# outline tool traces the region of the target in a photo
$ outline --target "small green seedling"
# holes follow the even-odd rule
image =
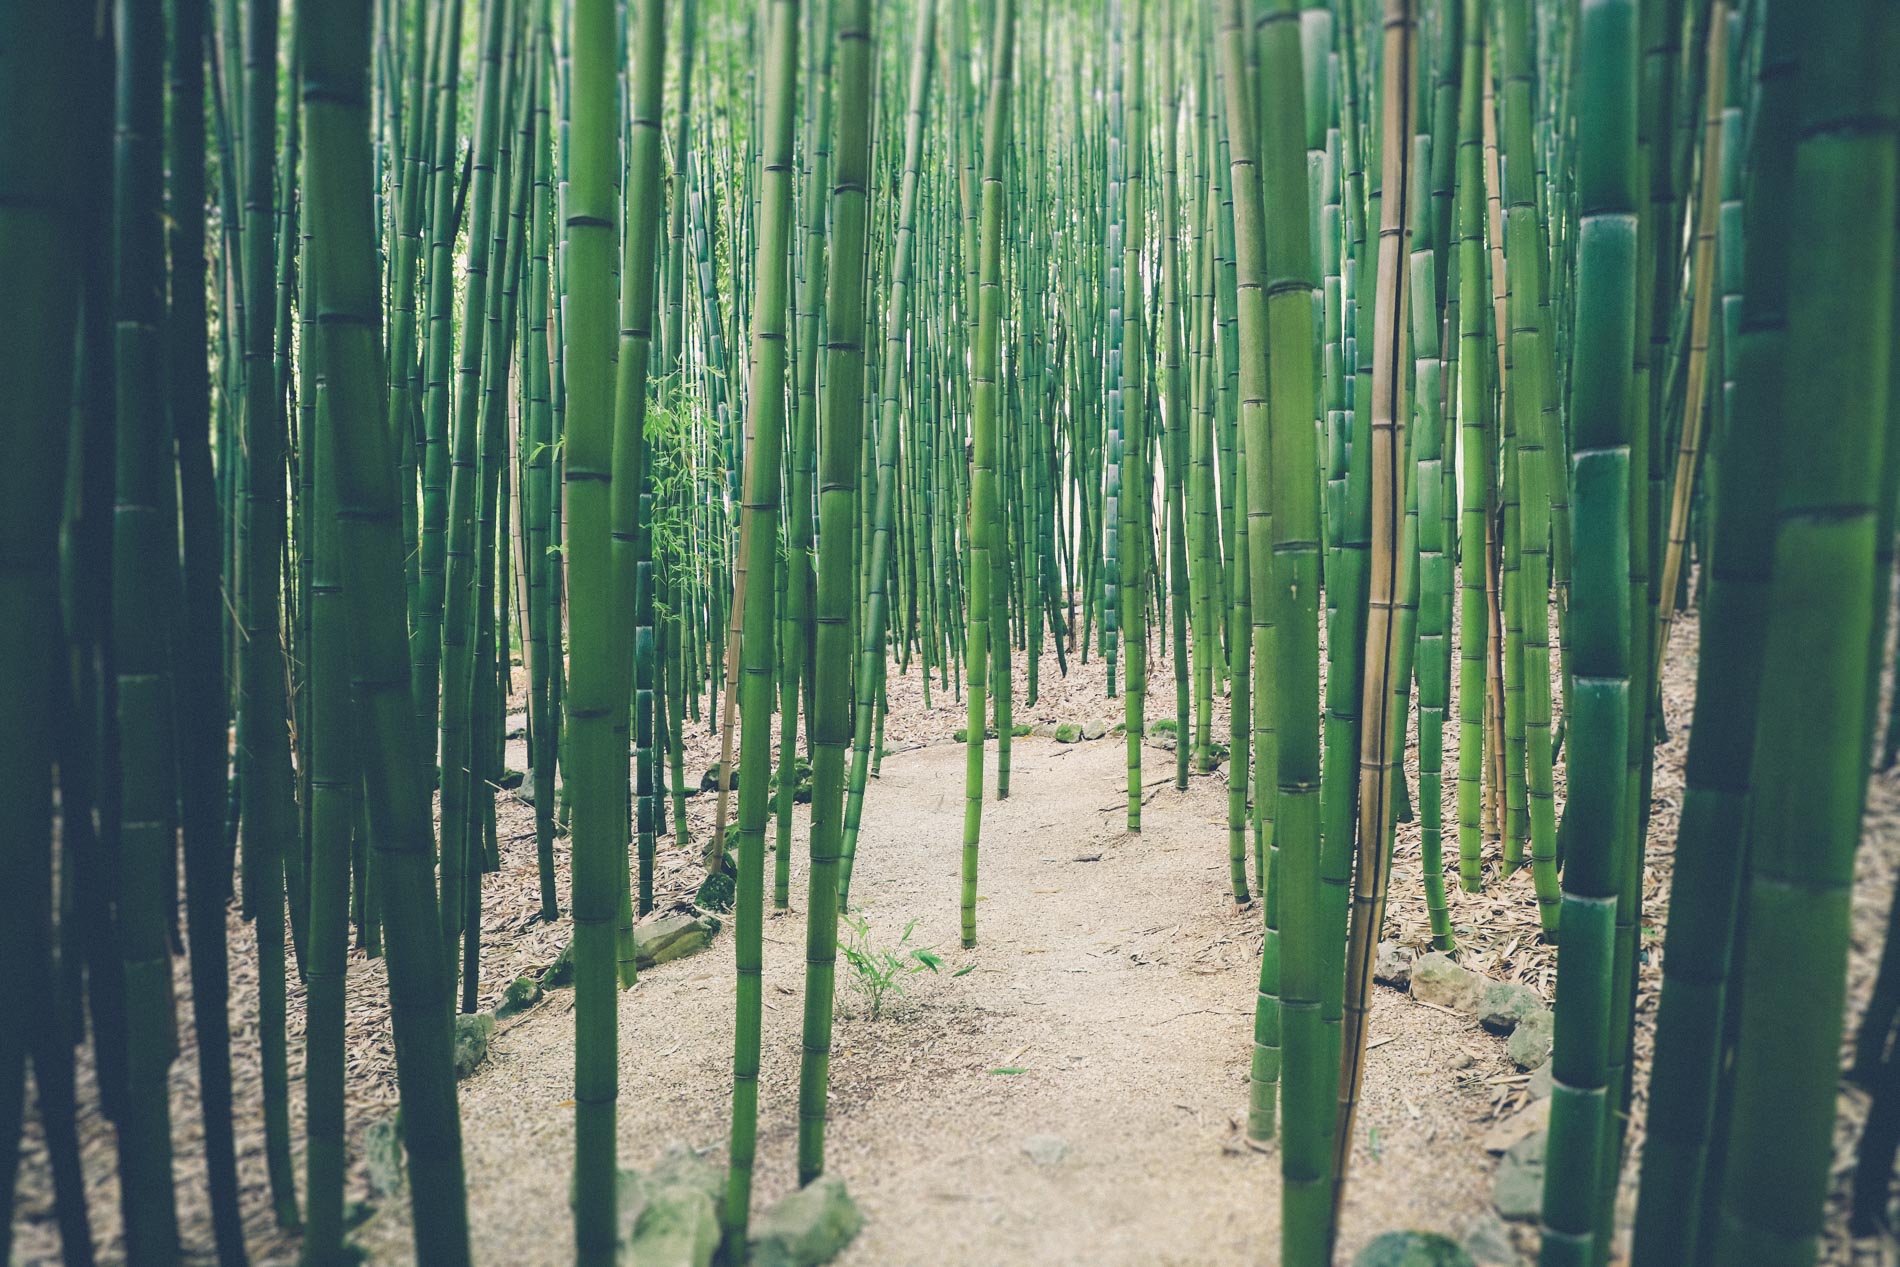
[[[850,983],[867,1001],[871,1020],[877,1019],[887,999],[906,995],[906,979],[923,971],[938,972],[942,964],[941,958],[929,949],[909,946],[909,942],[918,921],[913,919],[906,927],[894,947],[882,948],[872,944],[867,920],[863,916],[846,914],[840,919],[850,932],[842,951],[853,972]]]

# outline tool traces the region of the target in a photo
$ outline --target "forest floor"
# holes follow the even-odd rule
[[[1016,666],[1017,723],[1106,722],[1105,738],[1068,745],[1040,735],[1015,739],[1009,799],[994,801],[996,744],[988,745],[976,949],[958,949],[958,881],[963,810],[963,704],[939,690],[926,711],[916,673],[891,678],[885,761],[868,794],[851,897],[875,947],[922,946],[943,956],[942,970],[908,977],[909,992],[873,1019],[840,960],[827,1155],[867,1217],[843,1264],[1225,1264],[1277,1262],[1279,1157],[1243,1139],[1261,920],[1258,901],[1236,908],[1228,882],[1225,767],[1173,787],[1174,755],[1153,743],[1143,749],[1143,832],[1125,833],[1126,745],[1098,658],[1059,677],[1052,654],[1041,665],[1041,700],[1026,708],[1021,657]],[[1409,1226],[1532,1249],[1530,1229],[1498,1225],[1491,1204],[1498,1138],[1533,1100],[1532,1082],[1477,1023],[1381,986],[1374,991],[1365,1082],[1341,1235],[1341,1262],[1379,1232]],[[572,991],[553,989],[537,1007],[497,1027],[486,1063],[460,1086],[472,1232],[478,1262],[518,1264],[571,1262]],[[619,1163],[641,1169],[683,1144],[724,1166],[731,1084],[734,972],[730,923],[705,952],[648,970],[620,999]],[[765,1010],[755,1211],[792,1187],[805,932],[806,812],[795,814],[789,911],[769,912],[764,931]],[[1643,964],[1637,1006],[1637,1098],[1619,1223],[1630,1218],[1695,665],[1695,620],[1678,619],[1662,683],[1670,736],[1658,747],[1644,890]],[[484,878],[481,1006],[492,1007],[509,981],[555,961],[569,924],[539,922],[532,806],[505,792],[497,812],[502,871]],[[1556,952],[1539,941],[1529,871],[1501,879],[1495,842],[1487,842],[1483,893],[1448,890],[1461,963],[1551,996]],[[232,910],[232,1015],[241,1179],[253,1262],[294,1262],[297,1242],[271,1219],[259,1107],[253,935]],[[1855,896],[1848,1037],[1872,983],[1900,857],[1900,776],[1873,778]],[[351,954],[348,1094],[353,1144],[397,1102],[382,963]],[[184,959],[177,960],[181,1052],[171,1075],[181,1229],[189,1261],[212,1260]],[[81,1131],[92,1219],[104,1262],[121,1256],[111,1126],[99,1115],[89,1060],[81,1058]],[[31,1113],[15,1217],[16,1262],[56,1261],[58,1246],[42,1139]],[[1399,826],[1386,934],[1417,953],[1429,947],[1416,820]],[[1827,1264],[1893,1263],[1892,1245],[1841,1240],[1846,1183],[1865,1098],[1843,1084]],[[691,900],[717,797],[689,798],[690,852],[661,839],[655,908]],[[406,1200],[390,1197],[356,1235],[379,1263],[413,1258]],[[301,1167],[303,988],[290,979],[291,1111]],[[1149,718],[1173,715],[1172,663],[1157,655],[1149,672]],[[718,738],[687,724],[688,786],[718,757]],[[1455,852],[1454,779],[1446,778],[1447,862]],[[360,1147],[349,1178],[353,1197],[369,1192]],[[1445,728],[1445,771],[1456,771],[1456,720]],[[1225,701],[1217,701],[1214,736],[1227,732]]]

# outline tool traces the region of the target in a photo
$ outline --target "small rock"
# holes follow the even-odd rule
[[[379,1199],[394,1196],[402,1191],[405,1179],[405,1158],[400,1112],[394,1115],[371,1122],[365,1128],[363,1134],[363,1153],[371,1195]]]
[[[1022,1145],[1023,1150],[1034,1162],[1045,1166],[1057,1164],[1067,1156],[1070,1150],[1070,1144],[1060,1136],[1048,1134],[1038,1134],[1026,1138]]]
[[[1548,1008],[1540,1008],[1521,1019],[1507,1042],[1507,1055],[1520,1070],[1534,1070],[1544,1065],[1549,1059],[1554,1031],[1554,1017]]]
[[[1472,1260],[1468,1253],[1454,1241],[1437,1233],[1413,1231],[1396,1231],[1383,1234],[1365,1247],[1354,1259],[1354,1267],[1472,1267]]]
[[[470,1014],[459,1014],[455,1017],[454,1034],[454,1073],[458,1081],[470,1076],[488,1057],[488,1041],[495,1027],[495,1018],[491,1013]]]
[[[505,769],[500,778],[495,782],[498,789],[511,790],[522,788],[526,776],[523,771],[512,769]]]
[[[1035,724],[1029,732],[1036,737],[1055,738],[1058,728],[1055,723],[1042,722]]]
[[[1543,1001],[1536,991],[1530,987],[1517,982],[1491,982],[1485,985],[1479,1008],[1479,1018],[1482,1026],[1493,1033],[1510,1034],[1522,1019],[1534,1011],[1543,1009]]]
[[[1529,1094],[1535,1099],[1546,1099],[1552,1094],[1553,1077],[1550,1063],[1546,1062],[1532,1071],[1527,1087]]]
[[[1495,1154],[1503,1153],[1531,1133],[1548,1129],[1551,1105],[1548,1098],[1534,1101],[1510,1117],[1496,1122],[1487,1130],[1482,1142],[1486,1151]]]
[[[780,1199],[752,1222],[753,1232],[749,1247],[751,1267],[816,1267],[831,1260],[851,1242],[862,1228],[862,1215],[846,1191],[843,1181],[834,1175],[825,1175]]]
[[[618,1260],[625,1267],[709,1267],[720,1241],[720,1229],[714,1199],[702,1190],[674,1184],[657,1190],[643,1205],[633,1224],[631,1233]]]
[[[516,977],[505,989],[502,1000],[495,1010],[496,1019],[506,1019],[527,1010],[543,998],[543,988],[539,982],[528,976]]]
[[[1433,952],[1418,959],[1412,966],[1410,990],[1413,997],[1424,1002],[1466,1013],[1475,1012],[1482,997],[1483,980],[1475,973],[1463,967],[1441,952]]]
[[[1473,1221],[1465,1233],[1464,1246],[1478,1267],[1517,1267],[1523,1260],[1512,1242],[1508,1226],[1494,1213],[1486,1212]]]
[[[1517,1142],[1505,1153],[1494,1180],[1493,1203],[1499,1215],[1506,1221],[1535,1221],[1540,1215],[1544,1181],[1546,1134],[1538,1131]]]
[[[1469,1069],[1476,1063],[1474,1057],[1468,1052],[1460,1052],[1451,1058],[1449,1064],[1452,1069],[1457,1070]]]
[[[719,790],[720,786],[722,767],[722,763],[714,762],[703,774],[698,787],[703,792]],[[739,777],[739,771],[735,765],[732,773],[731,786],[736,788]]]
[[[695,953],[708,945],[720,926],[720,921],[713,916],[680,911],[649,914],[634,926],[637,968],[643,970]]]
[[[1409,989],[1413,967],[1412,955],[1395,940],[1387,940],[1379,943],[1376,954],[1373,979],[1377,982],[1402,991]]]
[[[720,914],[730,913],[736,901],[737,863],[735,853],[726,852],[718,868],[709,873],[696,890],[693,904],[701,909]]]
[[[1054,737],[1058,743],[1069,744],[1078,741],[1082,736],[1082,728],[1072,723],[1063,723],[1056,726],[1054,730]]]
[[[706,1267],[720,1240],[716,1206],[724,1191],[725,1171],[702,1158],[687,1145],[673,1144],[653,1167],[646,1171],[623,1169],[618,1172],[618,1215],[620,1219],[621,1262],[632,1267]]]
[[[1108,722],[1103,718],[1097,717],[1090,719],[1082,725],[1082,738],[1086,740],[1094,740],[1102,737],[1108,733]]]
[[[544,989],[554,989],[570,987],[573,983],[572,943],[563,947],[556,959],[541,972],[540,982]]]

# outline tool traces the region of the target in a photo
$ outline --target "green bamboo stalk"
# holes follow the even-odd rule
[[[1787,339],[1781,415],[1816,421],[1788,427],[1776,451],[1780,474],[1748,827],[1753,863],[1744,892],[1746,928],[1730,1147],[1713,1250],[1721,1262],[1798,1265],[1816,1261],[1828,1188],[1854,860],[1862,808],[1866,650],[1872,620],[1874,529],[1887,427],[1894,289],[1879,280],[1893,276],[1900,169],[1900,86],[1889,71],[1900,52],[1900,21],[1887,9],[1846,2],[1800,16],[1795,147],[1789,225]],[[1788,20],[1771,4],[1770,24]]]
[[[1453,553],[1446,539],[1448,471],[1440,346],[1441,307],[1436,289],[1442,256],[1450,253],[1439,246],[1436,199],[1416,198],[1413,204],[1413,248],[1410,254],[1411,332],[1415,363],[1415,419],[1412,442],[1418,571],[1416,677],[1418,692],[1418,739],[1420,850],[1428,918],[1435,950],[1454,948],[1446,899],[1443,848],[1442,742],[1449,687],[1450,637],[1446,619],[1451,601]],[[1431,172],[1436,153],[1431,132],[1421,132],[1416,140],[1415,173]],[[1456,37],[1461,6],[1447,6],[1441,13],[1440,40]]]
[[[180,820],[186,882],[187,926],[208,1193],[220,1267],[241,1267],[246,1260],[238,1195],[231,1097],[228,943],[225,910],[231,891],[231,856],[225,851],[219,815],[227,794],[229,758],[228,700],[220,657],[225,608],[220,592],[222,543],[212,459],[210,379],[207,355],[205,164],[205,5],[199,0],[173,4],[170,17],[170,93],[173,106],[167,153],[170,293],[167,366],[172,427],[178,454],[185,635],[177,660]],[[44,1087],[52,1079],[43,1068],[35,1076]]]
[[[1278,743],[1276,813],[1278,852],[1280,1021],[1284,1058],[1284,1126],[1282,1142],[1282,1260],[1292,1265],[1325,1262],[1331,1243],[1331,1161],[1338,1068],[1321,1023],[1326,936],[1320,893],[1318,633],[1318,466],[1312,415],[1312,257],[1307,225],[1303,98],[1297,7],[1279,0],[1268,7],[1259,38],[1264,116],[1274,129],[1257,151],[1240,3],[1227,0],[1221,13],[1220,46],[1234,197],[1242,413],[1249,485],[1273,492],[1271,507],[1248,505],[1247,515],[1257,549],[1249,560],[1254,597],[1273,617],[1276,639],[1268,656],[1263,621],[1254,624],[1254,654],[1274,675],[1273,711]],[[1266,374],[1269,343],[1276,350],[1270,395]],[[1266,235],[1267,203],[1281,231]]]
[[[275,0],[251,0],[245,5],[243,88],[243,286],[248,298],[243,343],[244,413],[249,462],[247,530],[240,710],[246,715],[240,754],[246,890],[255,913],[259,963],[259,1018],[268,1167],[274,1210],[280,1226],[295,1227],[298,1217],[289,1138],[287,1053],[285,1036],[282,877],[288,846],[296,844],[278,596],[284,543],[285,436],[282,404],[273,373],[274,305],[264,299],[276,292],[274,193],[278,10]]]
[[[174,470],[165,397],[149,388],[160,376],[163,355],[164,269],[162,202],[163,61],[162,10],[156,0],[119,0],[112,11],[117,83],[113,163],[114,276],[112,298],[116,400],[116,494],[113,513],[112,642],[117,694],[118,850],[117,933],[124,964],[124,1002],[128,1035],[127,1110],[119,1119],[122,1201],[128,1258],[158,1264],[176,1261],[178,1236],[168,1086],[175,1026],[167,911],[173,899],[177,816],[172,661],[167,624],[151,617],[168,609],[178,585],[176,520],[169,515]]]
[[[1146,359],[1145,290],[1142,260],[1147,214],[1143,166],[1147,147],[1143,45],[1143,0],[1130,0],[1124,14],[1123,131],[1121,357],[1119,470],[1120,628],[1125,660],[1124,707],[1127,772],[1126,828],[1131,835],[1141,830],[1142,769],[1147,683],[1147,604],[1146,577],[1152,483],[1147,467],[1148,447],[1144,363]]]
[[[1795,130],[1796,27],[1786,7],[1768,11],[1756,96],[1758,112],[1748,145],[1749,187],[1741,219],[1723,218],[1724,288],[1742,292],[1730,361],[1737,378],[1714,471],[1715,533],[1703,599],[1697,675],[1697,725],[1691,732],[1657,1022],[1657,1035],[1632,1262],[1701,1262],[1715,1239],[1701,1214],[1713,1205],[1707,1190],[1721,1175],[1712,1152],[1725,1049],[1733,1022],[1731,977],[1740,916],[1738,902],[1747,859],[1747,798],[1761,692],[1743,685],[1760,681],[1767,623],[1779,465],[1774,440],[1783,370]],[[1741,147],[1725,127],[1724,183],[1740,180]],[[1726,122],[1740,124],[1739,109]]]
[[[617,1026],[615,916],[626,873],[624,822],[625,749],[617,743],[614,727],[625,701],[612,640],[613,567],[610,523],[613,512],[615,288],[617,137],[615,12],[609,0],[575,0],[569,12],[568,35],[571,69],[562,269],[567,287],[563,317],[566,411],[563,453],[570,660],[566,701],[573,868],[570,901],[574,920],[576,1141],[572,1189],[577,1263],[604,1264],[614,1260],[616,1234]]]
[[[1479,116],[1484,37],[1484,0],[1462,0],[1464,45],[1460,91],[1456,199],[1459,348],[1458,401],[1460,489],[1459,628],[1459,755],[1458,796],[1460,885],[1468,893],[1482,888],[1482,826],[1485,772],[1488,620],[1486,610],[1485,553],[1488,536],[1486,502],[1489,479],[1486,442],[1490,354],[1485,345],[1485,262],[1482,235],[1482,161]]]
[[[787,307],[785,267],[791,234],[792,143],[796,78],[798,0],[772,0],[765,37],[767,78],[762,99],[767,114],[759,141],[761,211],[755,260],[752,356],[747,394],[748,440],[745,461],[746,488],[733,602],[743,611],[742,671],[735,685],[743,711],[741,768],[756,772],[741,783],[739,801],[739,860],[735,930],[737,978],[733,1108],[728,1180],[721,1220],[726,1245],[745,1245],[756,1147],[760,1035],[764,831],[767,812],[767,780],[759,775],[769,763],[776,596],[770,584],[745,584],[746,570],[762,567],[777,554],[786,353]]]
[[[830,197],[833,241],[826,285],[826,396],[818,483],[820,559],[817,578],[814,693],[812,714],[813,785],[806,956],[807,967],[799,1100],[798,1174],[801,1185],[823,1173],[836,955],[846,746],[850,739],[851,616],[857,597],[854,539],[863,419],[865,257],[871,161],[871,91],[875,61],[870,0],[851,0],[836,11],[834,68],[837,94],[834,173]]]
[[[902,384],[909,338],[910,289],[923,145],[935,58],[936,4],[930,0],[919,5],[911,51],[897,226],[891,262],[878,409],[877,476],[869,574],[870,588],[858,659],[853,747],[846,805],[838,903],[840,910],[847,908],[872,746],[872,681],[885,658],[889,606],[886,581],[893,535]],[[921,676],[928,692],[928,665]]]
[[[305,184],[315,249],[309,265],[318,302],[319,352],[334,425],[335,461],[317,470],[334,472],[339,571],[344,578],[352,689],[367,813],[385,919],[384,927],[418,1263],[451,1264],[468,1261],[468,1236],[446,975],[432,877],[430,797],[410,685],[401,514],[393,441],[382,424],[387,407],[380,344],[380,305],[369,142],[367,4],[355,1],[298,10],[305,64],[302,85],[309,140]]]
[[[1516,262],[1509,302],[1512,368],[1511,391],[1517,447],[1520,564],[1518,570],[1524,764],[1534,883],[1545,937],[1556,937],[1560,905],[1554,805],[1549,657],[1550,499],[1546,488],[1548,429],[1554,418],[1554,388],[1543,377],[1548,359],[1539,300],[1544,288],[1545,248],[1534,197],[1535,173],[1532,151],[1532,34],[1528,0],[1505,0],[1502,9],[1503,136],[1507,257]]]
[[[1551,1132],[1542,1211],[1544,1267],[1594,1262],[1602,1164],[1607,1116],[1614,932],[1622,873],[1619,839],[1623,829],[1630,670],[1629,523],[1632,375],[1636,317],[1637,228],[1635,199],[1637,14],[1626,0],[1609,0],[1583,11],[1577,30],[1577,300],[1571,392],[1571,502],[1574,526],[1572,652],[1575,683],[1569,726],[1568,789],[1556,1005]],[[1483,351],[1467,343],[1466,368]]]
[[[972,386],[972,456],[970,474],[970,561],[968,631],[966,636],[968,716],[965,807],[961,871],[961,942],[967,948],[975,945],[978,849],[980,834],[988,679],[993,613],[991,554],[1000,547],[997,499],[997,431],[1000,324],[1003,191],[1014,40],[1015,0],[996,0],[990,52],[990,88],[985,108],[980,244]]]

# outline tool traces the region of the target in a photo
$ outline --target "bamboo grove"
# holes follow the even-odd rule
[[[1624,1166],[1642,1130],[1632,1263],[1813,1264],[1829,1187],[1854,858],[1870,768],[1900,751],[1900,712],[1881,717],[1897,500],[1900,9],[1871,0],[1050,0],[124,0],[0,2],[0,517],[0,942],[21,1006],[0,1033],[0,1120],[11,1192],[27,1105],[41,1123],[67,1263],[93,1261],[76,1119],[81,1049],[116,1137],[126,1260],[179,1260],[168,1086],[181,1023],[193,1030],[218,1261],[247,1261],[232,1119],[232,963],[252,958],[270,1204],[313,1264],[345,1262],[345,972],[366,956],[385,960],[419,1262],[472,1261],[452,1051],[455,1012],[475,1012],[510,699],[524,700],[541,919],[571,919],[575,989],[573,1246],[583,1264],[615,1258],[619,993],[637,989],[634,933],[669,849],[734,878],[737,983],[723,1255],[743,1262],[759,1148],[763,919],[797,902],[807,915],[796,1163],[801,1184],[824,1172],[838,931],[883,744],[890,674],[968,720],[958,929],[977,953],[984,808],[1010,793],[1012,742],[1048,671],[1099,660],[1124,716],[1130,846],[1154,782],[1224,776],[1228,830],[1205,845],[1263,931],[1246,1129],[1278,1153],[1280,1262],[1332,1262],[1362,1099],[1369,994],[1399,822],[1417,822],[1433,944],[1457,949],[1449,890],[1477,891],[1521,871],[1559,965],[1542,1264],[1608,1262]],[[1643,910],[1664,649],[1688,609],[1701,625],[1693,726],[1667,912]],[[1900,939],[1891,939],[1850,1075],[1873,1091],[1854,1216],[1884,1225],[1900,1129]],[[1637,974],[1646,920],[1668,914],[1646,1121],[1635,1121]],[[682,735],[695,726],[721,737],[716,830],[693,840]],[[306,1006],[302,1156],[293,1148],[286,998],[300,981]],[[808,892],[790,886],[799,789],[809,789]],[[1172,725],[1177,745],[1164,770],[1146,733]],[[174,958],[189,967],[189,1022],[174,997]]]

